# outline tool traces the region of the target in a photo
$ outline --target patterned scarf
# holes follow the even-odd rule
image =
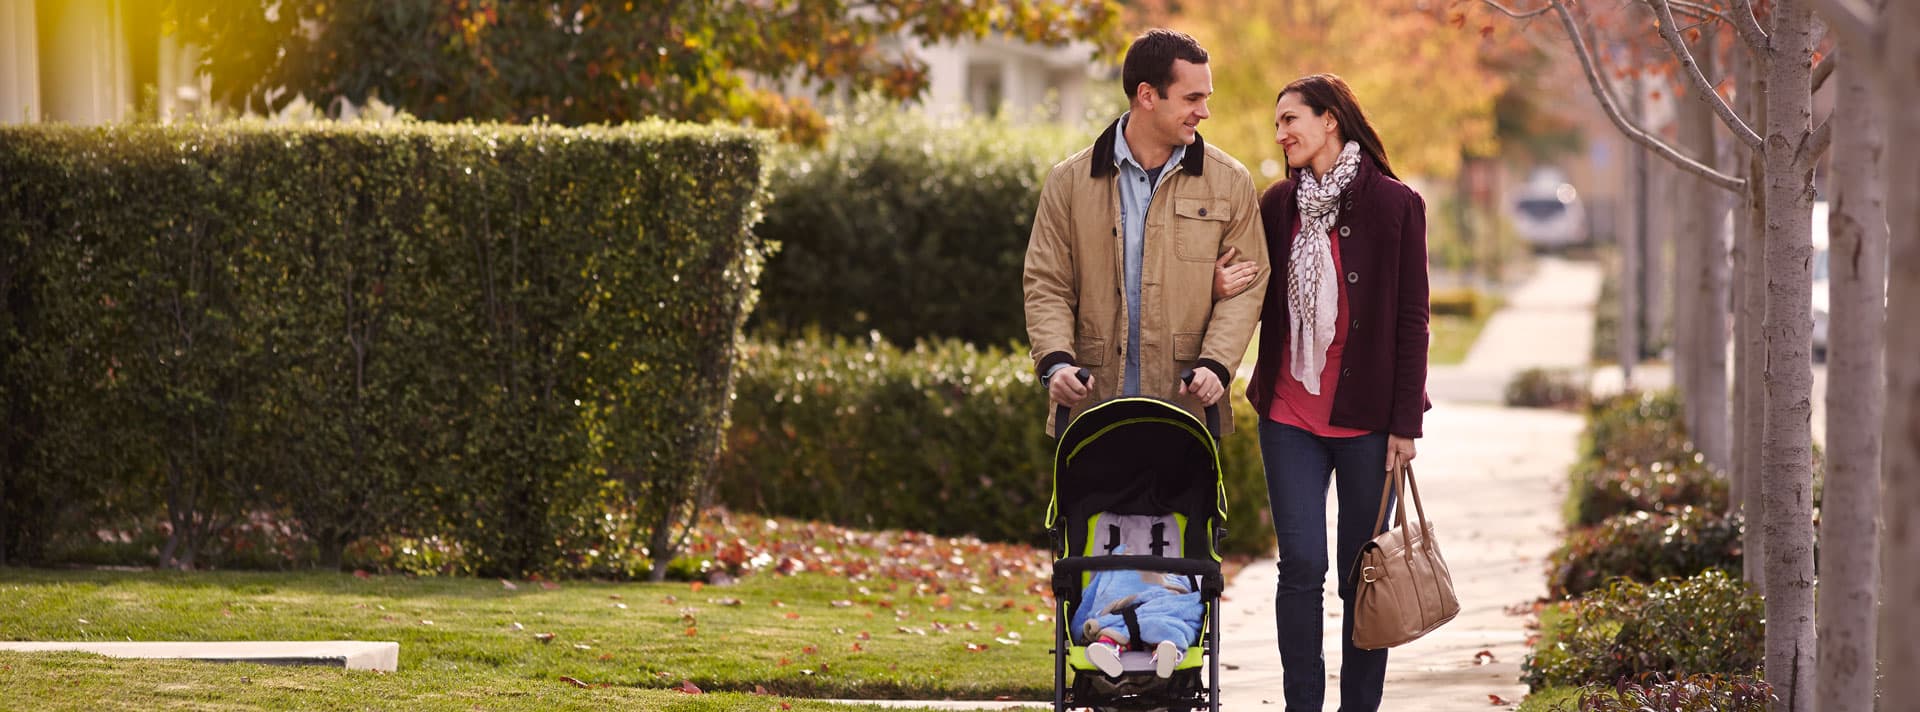
[[[1310,167],[1298,171],[1296,198],[1302,218],[1302,226],[1292,243],[1288,279],[1288,307],[1291,319],[1288,345],[1292,376],[1304,385],[1309,394],[1321,394],[1320,377],[1326,363],[1326,354],[1335,333],[1338,303],[1337,280],[1328,237],[1338,218],[1338,199],[1357,172],[1361,150],[1356,142],[1348,141],[1342,149],[1334,167],[1324,179],[1316,180]]]

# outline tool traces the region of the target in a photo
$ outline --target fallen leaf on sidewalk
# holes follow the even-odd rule
[[[1474,654],[1474,665],[1485,665],[1497,662],[1497,658],[1488,650],[1481,650]]]
[[[1512,706],[1517,703],[1505,699],[1495,694],[1489,694],[1490,705],[1495,706]]]

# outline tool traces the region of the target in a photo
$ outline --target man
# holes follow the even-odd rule
[[[1190,36],[1154,28],[1133,41],[1121,70],[1130,110],[1110,125],[1093,146],[1052,167],[1044,185],[1026,256],[1024,275],[1025,313],[1037,372],[1054,402],[1077,410],[1117,395],[1144,395],[1176,401],[1195,413],[1222,401],[1256,326],[1268,276],[1266,243],[1251,175],[1238,161],[1203,141],[1194,128],[1209,115],[1206,102],[1213,92],[1207,54]],[[1253,284],[1217,302],[1213,298],[1216,260],[1231,261],[1230,249],[1258,265]],[[1183,386],[1178,375],[1190,367],[1196,372],[1192,384]],[[1231,403],[1225,403],[1221,426],[1231,431]],[[1073,375],[1082,366],[1092,373],[1085,385]]]

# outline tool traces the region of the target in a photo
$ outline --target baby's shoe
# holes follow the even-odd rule
[[[1166,640],[1160,642],[1156,647],[1153,659],[1156,675],[1161,678],[1169,678],[1175,667],[1183,660],[1186,651],[1178,646],[1174,641]]]
[[[1102,638],[1101,640],[1088,645],[1086,651],[1086,656],[1097,668],[1110,677],[1119,677],[1123,671],[1123,667],[1119,657],[1120,650],[1118,645],[1110,639]]]

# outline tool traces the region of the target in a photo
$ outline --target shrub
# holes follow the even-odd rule
[[[1555,712],[1767,712],[1774,697],[1771,686],[1754,675],[1694,675],[1682,679],[1668,680],[1656,675],[1646,682],[1622,681],[1614,685],[1590,684],[1581,689],[1577,706],[1555,705]]]
[[[1649,584],[1621,580],[1582,599],[1563,603],[1569,614],[1555,617],[1550,630],[1543,631],[1543,644],[1524,662],[1522,680],[1532,689],[1579,686],[1589,683],[1610,684],[1652,673],[1678,678],[1701,674],[1754,675],[1764,658],[1763,602],[1746,583],[1716,569],[1685,579],[1667,579]]]
[[[161,562],[187,564],[234,523],[262,510],[288,513],[331,562],[354,540],[381,533],[449,534],[463,543],[476,571],[511,574],[554,567],[589,531],[603,498],[627,500],[652,538],[679,526],[717,448],[738,331],[750,306],[761,257],[751,233],[764,190],[759,136],[739,130],[654,123],[615,128],[241,123],[204,126],[10,127],[0,129],[0,246],[7,265],[6,409],[32,432],[8,429],[8,480],[110,482],[99,503],[164,499],[172,533]]]
[[[1596,401],[1589,407],[1589,422],[1583,440],[1582,459],[1608,466],[1630,467],[1658,462],[1669,462],[1693,459],[1693,450],[1684,428],[1679,401],[1672,390],[1648,393],[1628,393]]]
[[[1504,400],[1506,405],[1514,407],[1553,408],[1575,408],[1585,401],[1588,390],[1573,371],[1562,369],[1529,368],[1518,373],[1505,387]]]
[[[952,341],[923,341],[906,350],[877,339],[820,338],[786,343],[752,343],[745,349],[731,428],[717,477],[720,501],[736,509],[870,528],[912,529],[946,535],[972,534],[988,540],[1045,543],[1044,512],[1051,493],[1052,440],[1044,433],[1047,393],[1036,383],[1027,357]],[[1237,433],[1227,438],[1221,454],[1228,492],[1229,532],[1223,551],[1264,554],[1273,543],[1251,409],[1239,400]]]
[[[1738,515],[1727,517],[1716,510],[1685,507],[1675,513],[1631,512],[1618,515],[1590,528],[1573,531],[1550,558],[1549,593],[1556,598],[1576,597],[1603,586],[1616,577],[1645,582],[1673,576],[1689,576],[1710,570],[1720,570],[1739,577],[1742,573],[1742,520]]]
[[[1084,131],[1016,125],[982,119],[951,121],[864,103],[840,121],[823,150],[781,147],[772,159],[771,189],[774,197],[758,233],[781,246],[768,262],[762,308],[755,314],[753,331],[774,338],[794,338],[813,326],[835,335],[861,339],[875,329],[898,344],[925,338],[952,337],[982,344],[1026,343],[1021,279],[1025,251],[1042,183],[1048,167],[1092,143],[1096,135]]]
[[[1692,459],[1679,462],[1654,462],[1645,466],[1625,467],[1607,467],[1591,464],[1575,468],[1570,493],[1577,526],[1590,526],[1620,514],[1635,512],[1660,512],[1692,507],[1715,511],[1727,511],[1729,507],[1729,483],[1726,477],[1710,468],[1697,455]]]
[[[1475,288],[1436,289],[1430,293],[1430,312],[1434,315],[1449,315],[1478,319],[1491,314],[1497,306],[1498,299]]]

